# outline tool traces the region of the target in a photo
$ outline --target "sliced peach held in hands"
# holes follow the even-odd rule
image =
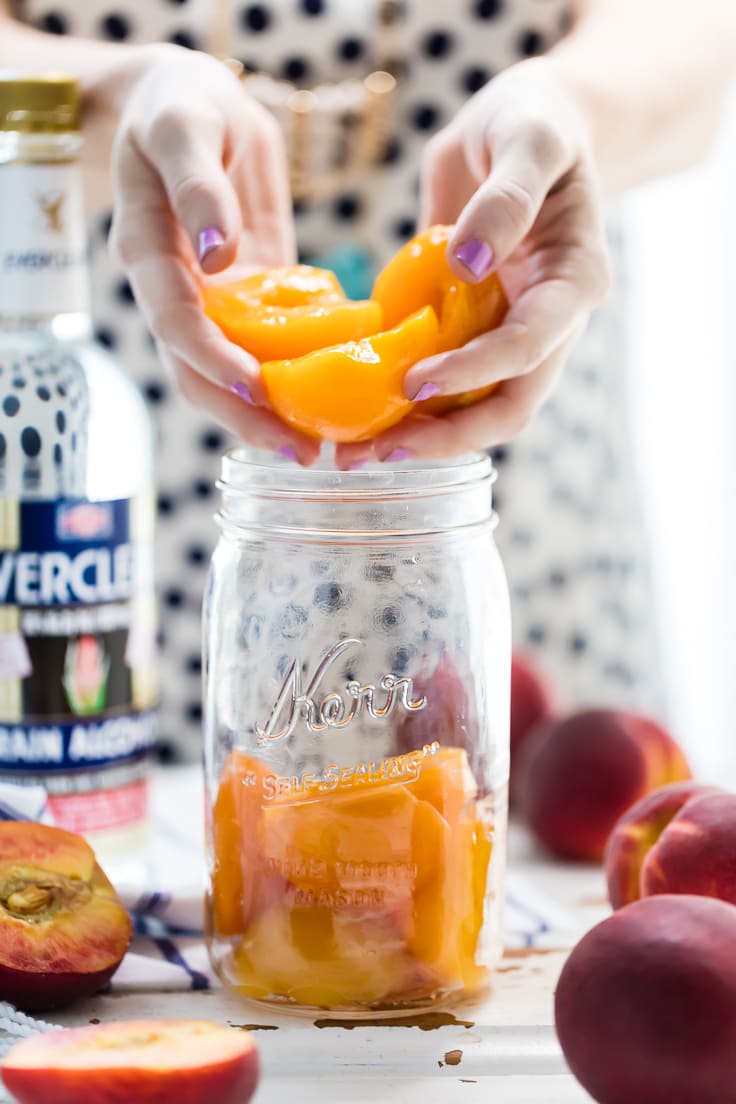
[[[520,765],[519,792],[522,815],[542,843],[553,852],[565,857],[588,860],[602,859],[608,837],[617,820],[633,803],[660,785],[689,778],[691,773],[681,749],[663,729],[649,718],[621,711],[602,709],[582,711],[559,720],[553,720],[534,731]]]
[[[373,301],[352,301],[347,299],[333,272],[305,265],[269,269],[230,283],[203,286],[202,295],[206,312],[220,327],[228,338],[262,361],[300,357],[317,349],[349,341],[356,341],[382,330],[383,317],[380,305]]]
[[[399,422],[414,405],[405,396],[402,387],[404,375],[410,366],[435,352],[438,329],[437,317],[431,307],[425,307],[409,317],[394,328],[373,336],[318,350],[296,359],[273,360],[262,364],[262,374],[271,408],[286,422],[315,438],[345,443],[365,440]]]
[[[616,823],[607,843],[604,859],[610,901],[613,908],[617,909],[642,897],[641,877],[642,868],[651,849],[657,842],[672,820],[691,799],[702,794],[713,792],[710,788],[690,780],[671,784],[658,788],[634,804]],[[736,891],[736,877],[733,884]]]
[[[115,972],[129,945],[132,933],[131,922],[115,891],[95,859],[94,852],[82,838],[66,831],[34,823],[4,822],[0,824],[0,999],[8,1000],[26,1010],[45,1009],[62,1006],[100,989]]]
[[[393,327],[402,319],[427,305],[433,308],[439,320],[439,332],[435,352],[443,352],[460,347],[501,323],[509,306],[503,287],[497,275],[492,273],[478,284],[468,284],[456,276],[447,262],[446,251],[454,226],[435,225],[412,239],[393,257],[379,274],[371,296],[382,306],[385,327]],[[438,414],[476,402],[491,393],[497,384],[458,395],[433,397],[417,405],[423,413]]]
[[[259,1054],[249,1033],[204,1021],[141,1020],[62,1030],[34,1036],[14,1046],[2,1063],[2,1080],[21,1104],[120,1104],[124,1101],[139,1104],[169,1101],[179,1104],[247,1104],[254,1092],[259,1078]]]
[[[200,290],[205,311],[230,339],[260,360],[270,407],[285,421],[314,438],[344,443],[366,440],[396,424],[417,405],[420,413],[437,414],[473,403],[489,394],[495,384],[459,395],[436,397],[414,405],[403,392],[404,375],[415,363],[434,354],[462,346],[475,337],[500,324],[509,306],[496,273],[477,284],[467,284],[454,275],[445,255],[453,227],[435,226],[423,232],[402,248],[379,275],[370,301],[348,301],[332,272],[304,265],[266,270],[229,283],[207,284]]]

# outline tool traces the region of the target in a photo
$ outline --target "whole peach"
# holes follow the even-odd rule
[[[531,735],[521,763],[519,793],[522,814],[539,840],[554,853],[565,857],[587,860],[600,860],[613,826],[626,809],[648,792],[661,785],[690,777],[690,770],[682,751],[670,736],[654,721],[636,714],[606,709],[582,711],[543,725]]]
[[[511,678],[510,740],[512,768],[529,733],[541,722],[549,719],[554,714],[554,701],[552,692],[541,672],[526,655],[515,652],[512,659]]]
[[[698,795],[713,792],[710,788],[696,782],[689,780],[669,784],[653,791],[637,802],[618,820],[611,833],[605,850],[604,863],[610,900],[613,908],[617,909],[642,897],[641,880],[641,870],[650,851],[670,823],[685,805]],[[676,892],[675,887],[671,887],[665,891]]]
[[[395,738],[396,752],[407,753],[436,741],[444,746],[462,748],[466,750],[472,772],[481,790],[486,793],[488,768],[487,756],[478,737],[478,719],[473,696],[469,691],[467,682],[449,656],[443,655],[430,675],[417,677],[414,682],[414,692],[417,697],[427,696],[427,706],[420,711],[404,713],[399,722]]]
[[[691,894],[714,897],[736,904],[736,795],[724,792],[712,791],[691,798],[670,822],[646,855],[641,872],[641,896],[672,893]]]
[[[622,909],[592,929],[571,952],[558,983],[555,999],[555,1019],[559,1040],[571,1071],[599,1104],[730,1104],[736,1097],[736,954],[736,907],[704,897],[668,895],[643,899]]]

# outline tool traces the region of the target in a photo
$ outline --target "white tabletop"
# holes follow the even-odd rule
[[[279,1014],[248,1003],[220,988],[199,992],[127,992],[95,997],[53,1016],[55,1023],[75,1025],[133,1018],[207,1018],[230,1024],[256,1026],[255,1037],[262,1054],[263,1076],[255,1104],[329,1104],[375,1104],[452,1104],[456,1102],[570,1104],[591,1099],[566,1071],[553,1028],[553,989],[567,953],[563,950],[517,949],[508,952],[498,971],[490,996],[482,1004],[451,1009],[457,1022],[429,1029],[426,1023],[421,1026],[318,1026],[312,1017]],[[510,836],[509,861],[514,877],[527,879],[580,921],[581,931],[607,913],[602,874],[599,868],[551,863],[536,851],[522,829],[516,826]],[[166,818],[186,800],[190,824],[193,819],[194,772],[171,770],[158,776],[155,793],[155,816]]]

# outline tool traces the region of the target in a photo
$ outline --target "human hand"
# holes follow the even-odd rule
[[[513,438],[524,429],[551,390],[592,309],[606,297],[610,278],[600,198],[585,117],[552,59],[536,59],[516,65],[479,90],[446,128],[429,141],[422,168],[422,224],[457,224],[446,255],[453,270],[463,281],[478,282],[496,268],[511,305],[502,326],[455,350],[426,359],[406,372],[404,393],[412,399],[424,385],[434,384],[433,394],[454,395],[499,382],[489,398],[437,418],[416,414],[368,443],[340,447],[337,460],[341,468],[368,459],[440,458],[489,447]]]
[[[315,461],[319,445],[283,422],[268,409],[257,360],[229,341],[202,309],[199,286],[203,276],[217,273],[233,264],[245,267],[293,264],[295,250],[286,161],[279,127],[265,109],[248,97],[235,76],[223,65],[202,53],[166,46],[146,49],[143,65],[139,56],[121,116],[113,151],[115,200],[111,245],[124,268],[165,365],[171,369],[183,394],[238,437],[258,447],[293,455],[305,464]]]

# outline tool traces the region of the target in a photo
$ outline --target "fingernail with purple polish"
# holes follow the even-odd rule
[[[251,405],[255,405],[250,390],[246,384],[239,382],[232,384],[231,389],[234,393]]]
[[[384,463],[389,462],[399,462],[410,458],[414,455],[411,449],[401,447],[397,447],[392,450],[383,460]]]
[[[476,278],[481,278],[488,274],[492,266],[494,257],[493,251],[487,243],[478,239],[470,239],[456,248],[454,252],[455,258],[468,268]]]
[[[277,448],[277,453],[287,460],[295,462],[299,459],[295,451],[291,446],[282,445]]]
[[[225,238],[220,229],[216,227],[207,227],[200,232],[198,236],[198,257],[200,265],[212,251],[224,244]]]
[[[362,459],[364,460],[359,460],[349,465],[348,471],[357,471],[361,469],[367,465],[368,460]]]
[[[413,397],[411,401],[416,402],[420,402],[437,396],[441,394],[441,390],[439,386],[432,382],[425,382]]]

